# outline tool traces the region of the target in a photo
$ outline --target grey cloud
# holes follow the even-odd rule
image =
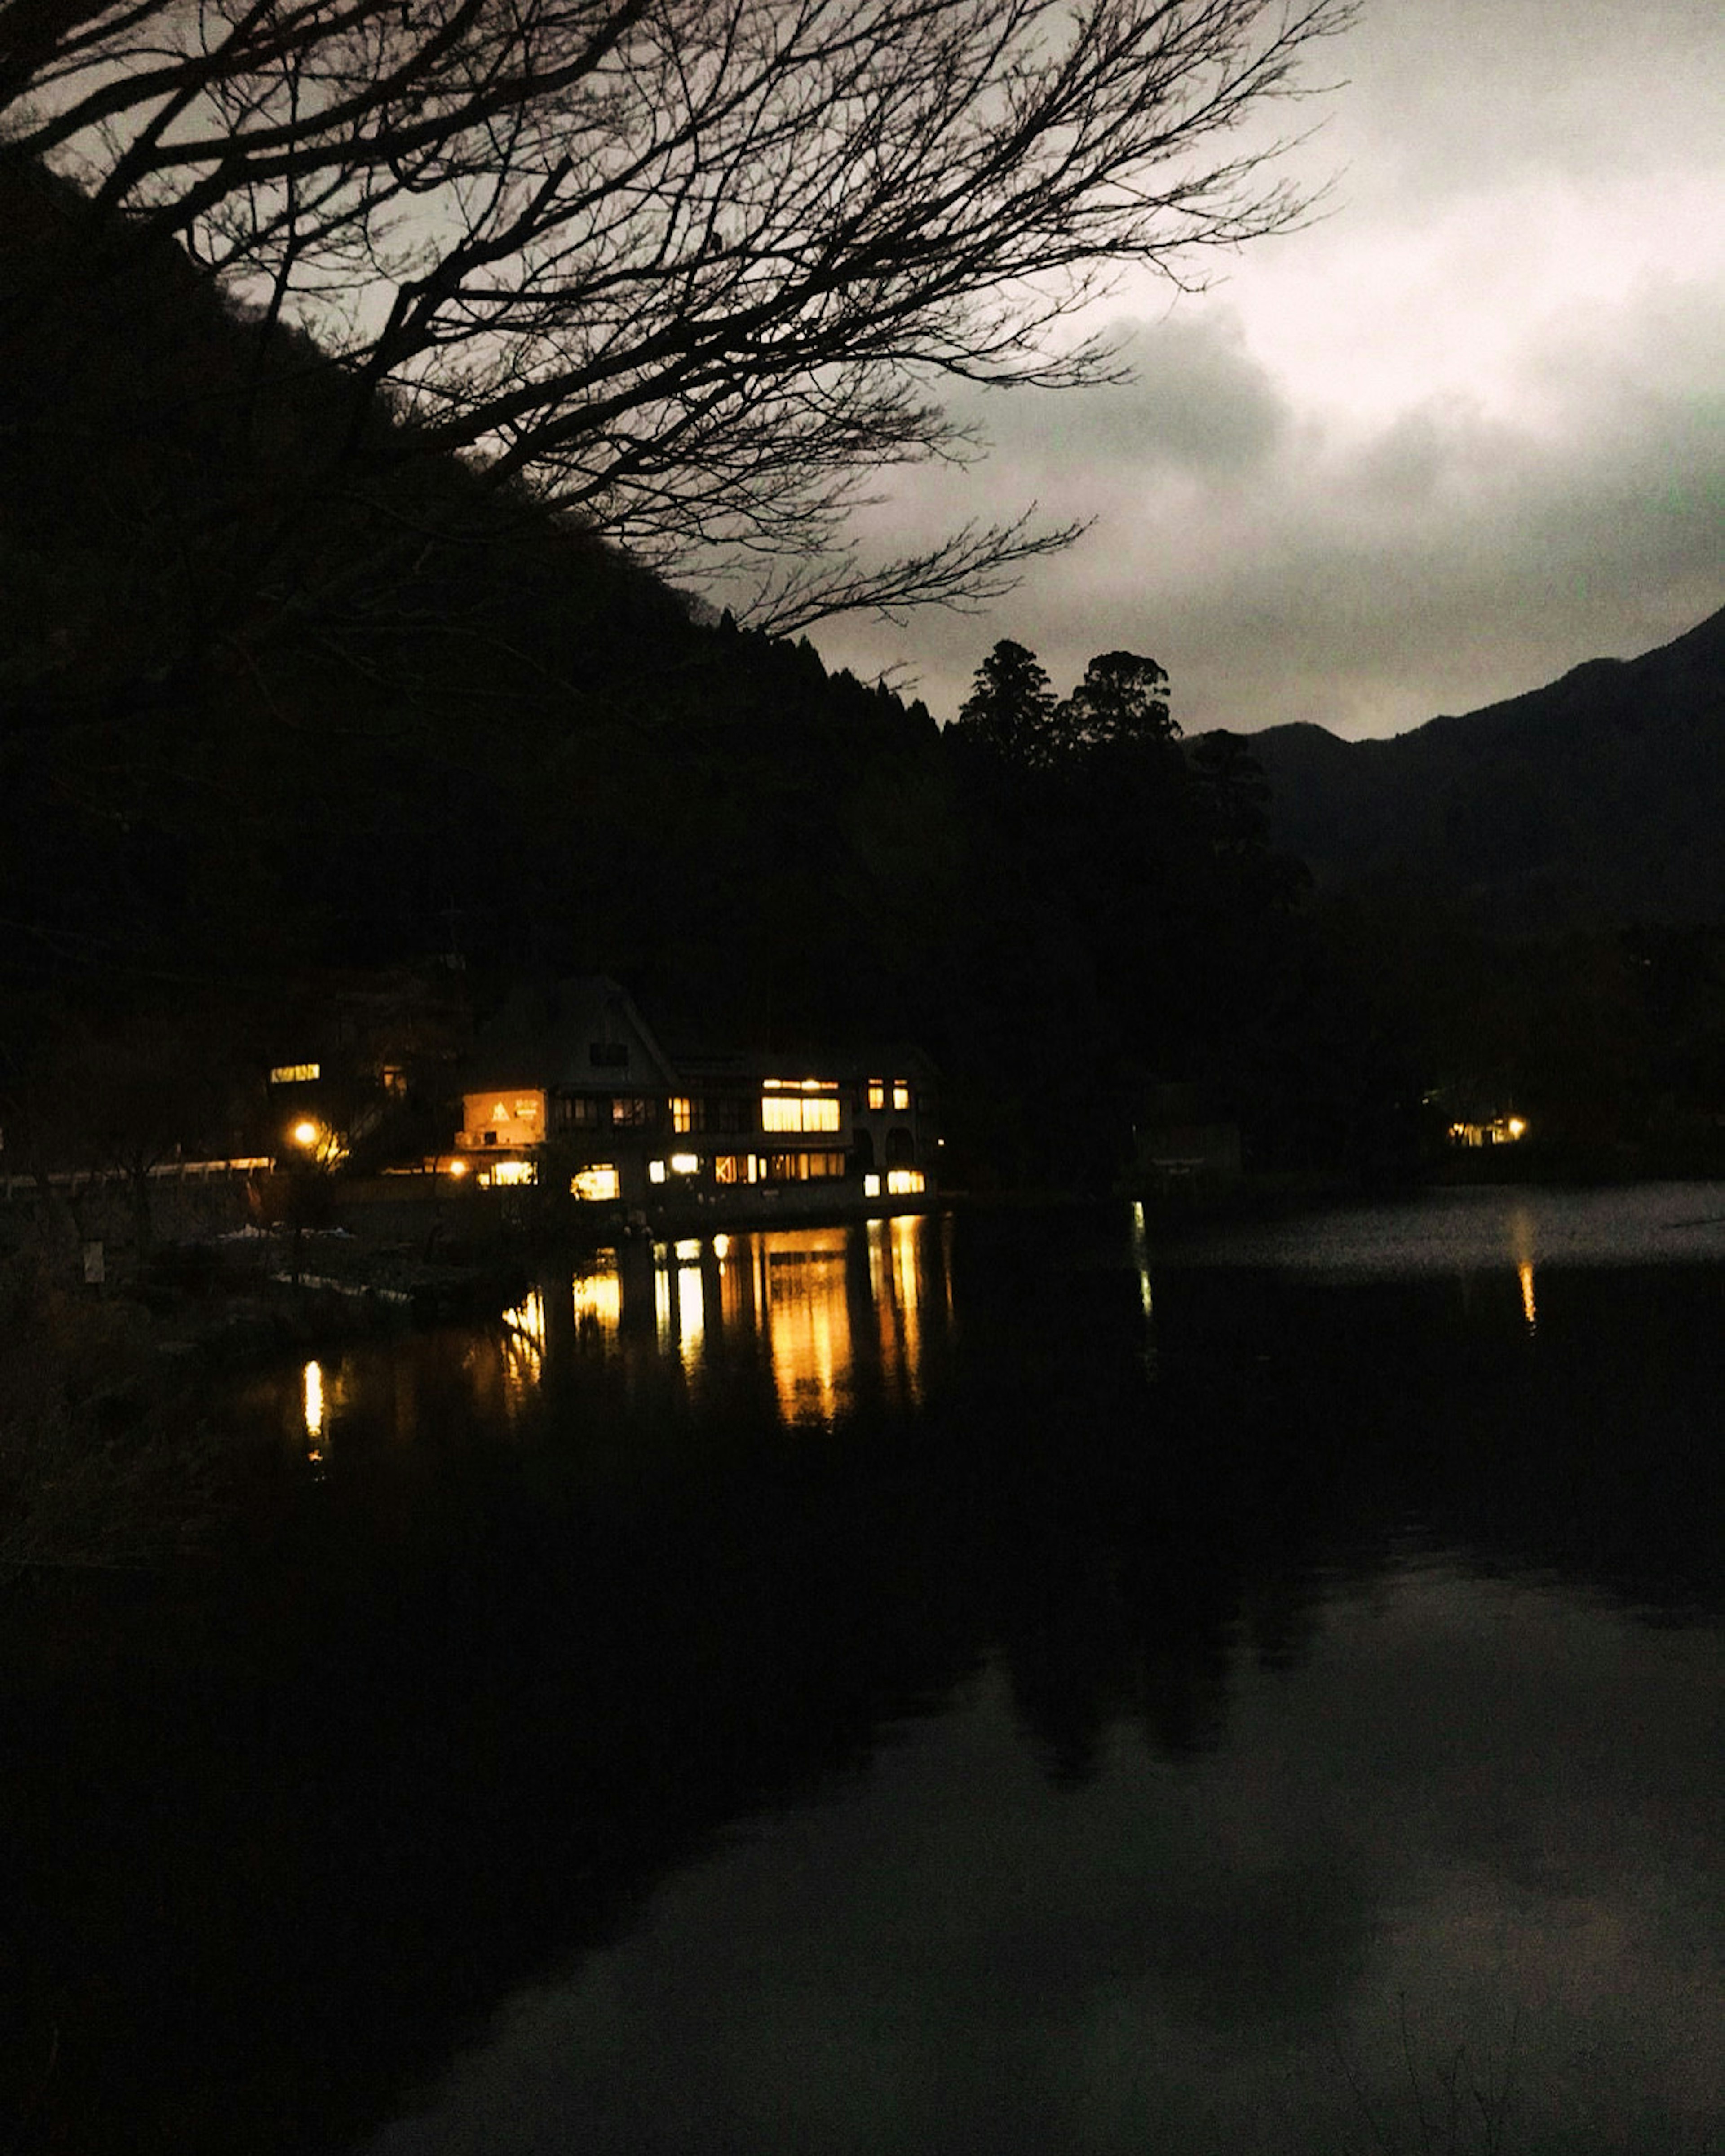
[[[1646,0],[1630,8],[1617,0],[1451,0],[1439,8],[1406,0],[1385,0],[1367,10],[1342,54],[1348,84],[1317,148],[1361,172],[1359,182],[1344,176],[1338,196],[1349,205],[1427,216],[1443,195],[1495,191],[1518,175],[1558,170],[1577,175],[1641,174],[1716,138],[1719,18],[1715,0]]]
[[[1189,730],[1311,719],[1346,733],[1387,733],[1535,686],[1590,655],[1632,655],[1689,628],[1725,600],[1725,415],[1711,370],[1725,332],[1725,301],[1667,290],[1616,316],[1559,323],[1522,369],[1526,390],[1512,412],[1450,396],[1421,398],[1365,439],[1346,441],[1295,414],[1224,318],[1141,333],[1145,373],[1131,390],[1087,393],[1071,418],[1060,398],[1023,396],[987,476],[987,499],[1096,516],[1095,529],[984,618],[947,617],[897,629],[838,624],[819,639],[829,660],[871,670],[906,659],[937,716],[951,716],[992,641],[1008,634],[1036,649],[1059,688],[1070,685],[1095,650],[1127,646],[1151,653],[1173,675],[1176,712]],[[897,542],[973,514],[983,493],[975,473],[946,490],[928,482],[894,506]],[[1220,416],[1207,437],[1198,417],[1209,384]]]
[[[1050,397],[1004,390],[978,398],[964,416],[975,416],[1002,468],[1019,467],[1029,476],[1042,475],[1063,485],[1075,470],[1092,478],[1099,463],[1117,477],[1172,470],[1217,476],[1245,471],[1273,456],[1291,418],[1267,370],[1249,353],[1238,320],[1224,309],[1214,309],[1153,321],[1117,321],[1102,332],[1129,380]]]

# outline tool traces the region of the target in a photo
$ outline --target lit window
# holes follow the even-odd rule
[[[762,1128],[768,1132],[798,1133],[836,1132],[840,1128],[840,1103],[835,1091],[822,1094],[779,1094],[763,1091],[762,1103]]]
[[[886,1086],[883,1079],[872,1078],[867,1081],[866,1094],[868,1108],[871,1111],[880,1111],[886,1106]]]
[[[692,1100],[686,1096],[673,1096],[670,1102],[673,1132],[678,1134],[689,1134],[694,1127]]]
[[[662,1160],[654,1160],[648,1163],[649,1181],[656,1185],[664,1183],[666,1178],[666,1163]]]
[[[685,1152],[673,1154],[670,1160],[670,1167],[672,1173],[682,1175],[691,1175],[698,1172],[701,1164],[698,1155]]]
[[[918,1194],[925,1190],[925,1178],[922,1170],[911,1168],[901,1168],[889,1171],[887,1177],[887,1188],[889,1194],[894,1195]]]
[[[908,1081],[895,1078],[892,1089],[892,1106],[896,1111],[904,1111],[909,1109],[911,1103],[911,1090]]]
[[[842,1177],[845,1172],[846,1157],[842,1152],[778,1153],[768,1157],[768,1179],[779,1183]]]
[[[321,1076],[321,1064],[311,1062],[272,1067],[270,1075],[270,1082],[273,1085],[307,1082],[316,1081]]]
[[[536,1163],[528,1160],[499,1160],[491,1171],[490,1181],[495,1187],[515,1187],[529,1186],[537,1183]]]
[[[618,1169],[614,1164],[595,1164],[578,1171],[572,1177],[570,1184],[571,1194],[578,1199],[588,1202],[614,1201],[620,1195],[620,1181]]]
[[[878,1173],[869,1173],[864,1177],[864,1191],[866,1197],[874,1198],[880,1195],[881,1178]]]
[[[757,1165],[756,1157],[750,1155],[716,1156],[714,1162],[715,1181],[721,1184],[729,1185],[753,1183],[757,1180]]]
[[[614,1098],[611,1104],[613,1125],[620,1127],[644,1127],[651,1122],[650,1105],[648,1100],[640,1096],[622,1096]]]

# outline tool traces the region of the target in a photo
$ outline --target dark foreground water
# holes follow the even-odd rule
[[[36,1661],[3,1704],[4,2060],[13,2147],[536,2156],[541,2152],[1455,2152],[1695,2156],[1725,2149],[1725,1187],[1673,1186],[1600,1195],[1479,1192],[1162,1243],[1130,1209],[937,1219],[692,1243],[543,1280],[504,1328],[402,1341],[288,1372],[218,1409],[259,1445],[256,1482],[219,1561],[167,1597],[141,1594],[74,1693]]]

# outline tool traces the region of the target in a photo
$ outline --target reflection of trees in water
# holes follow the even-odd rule
[[[292,1372],[281,1489],[258,1507],[203,1597],[92,1627],[108,1644],[74,1708],[49,1686],[11,1700],[15,1771],[0,1799],[0,1835],[28,1892],[5,1919],[12,1994],[0,2098],[38,2090],[58,2031],[58,2062],[37,2113],[42,2146],[266,2151],[363,2128],[511,1991],[627,1925],[642,1895],[732,1819],[859,1770],[893,1718],[933,1707],[998,1656],[1036,1753],[1060,1779],[1095,1774],[1117,1730],[1178,1757],[1220,1743],[1237,1656],[1286,1669],[1309,1654],[1332,1582],[1389,1567],[1414,1516],[1504,1562],[1563,1562],[1607,1584],[1652,1563],[1684,1592],[1714,1534],[1702,1410],[1718,1308],[1694,1281],[1641,1291],[1541,1275],[1539,1336],[1530,1342],[1510,1270],[1500,1337],[1444,1289],[1349,1297],[1171,1275],[1156,1284],[1157,1369],[1146,1373],[1137,1276],[1027,1237],[1023,1258],[952,1277],[956,1341],[919,1408],[884,1383],[813,1441],[778,1419],[771,1368],[707,1292],[701,1368],[735,1349],[736,1376],[691,1417],[685,1372],[641,1339],[566,1296],[545,1297],[541,1430],[475,1414],[478,1389],[459,1334],[417,1342],[409,1354],[324,1370],[318,1409],[325,1481],[306,1477],[303,1372]],[[853,1337],[873,1301],[866,1245],[843,1277]],[[1245,1912],[1238,1961],[1254,1961],[1260,1918]],[[1692,1461],[1686,1502],[1672,1502],[1675,1460]],[[583,1324],[612,1345],[578,1356]]]

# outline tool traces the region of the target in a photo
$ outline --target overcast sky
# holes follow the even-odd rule
[[[1088,536],[984,614],[829,624],[814,639],[829,665],[891,677],[950,719],[991,644],[1005,635],[1032,646],[1064,693],[1093,653],[1124,647],[1167,666],[1186,730],[1315,720],[1348,737],[1389,734],[1541,684],[1586,658],[1651,649],[1725,605],[1725,10],[1714,0],[1367,0],[1357,28],[1317,51],[1313,72],[1346,82],[1301,121],[1325,118],[1292,169],[1335,185],[1322,223],[1216,262],[1210,290],[1179,300],[1151,281],[1121,286],[1108,309],[1136,368],[1132,386],[1071,393],[989,393],[978,407],[993,453],[968,472],[911,475],[876,520],[898,545],[976,515],[992,519],[1038,501],[1053,518],[1094,517]]]

